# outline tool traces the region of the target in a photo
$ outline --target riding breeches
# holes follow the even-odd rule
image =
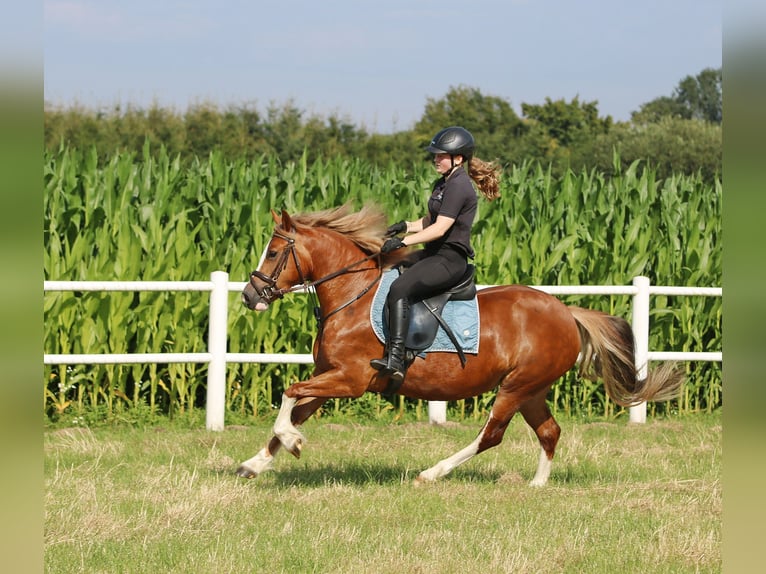
[[[442,246],[438,251],[434,253],[423,250],[416,252],[409,256],[408,261],[414,263],[405,269],[399,277],[392,282],[386,301],[389,305],[400,299],[407,299],[410,303],[418,301],[444,291],[455,285],[463,276],[467,268],[466,255],[448,246]]]

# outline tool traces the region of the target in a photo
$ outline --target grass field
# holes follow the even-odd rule
[[[471,442],[481,423],[449,423],[441,427],[423,423],[363,424],[310,420],[302,427],[309,441],[299,461],[282,452],[273,470],[249,482],[232,474],[241,461],[254,455],[270,435],[271,421],[256,421],[250,426],[232,426],[219,433],[161,425],[148,427],[62,428],[45,432],[45,571],[52,573],[320,573],[464,573],[477,572],[552,573],[680,573],[721,572],[722,456],[721,414],[652,418],[645,425],[629,425],[625,420],[585,422],[561,419],[562,433],[549,485],[541,489],[529,488],[539,452],[534,436],[519,417],[514,419],[502,444],[466,463],[440,482],[415,488],[413,480],[419,472]]]

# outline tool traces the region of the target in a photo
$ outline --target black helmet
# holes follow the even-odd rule
[[[474,151],[475,143],[473,136],[467,130],[462,127],[456,126],[451,126],[440,131],[435,135],[426,149],[432,153],[447,153],[451,155],[461,155],[467,158],[472,157]]]

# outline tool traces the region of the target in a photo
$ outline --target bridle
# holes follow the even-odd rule
[[[279,255],[279,258],[270,276],[258,270],[251,271],[249,282],[256,292],[258,296],[269,304],[276,300],[281,298],[287,293],[295,291],[304,287],[305,281],[304,275],[300,266],[299,260],[295,252],[295,238],[280,233],[277,229],[272,233],[272,238],[277,237],[286,241],[287,245]],[[288,289],[277,289],[276,286],[277,279],[286,266],[290,255],[292,255],[301,280],[302,285],[294,286]],[[258,279],[266,283],[266,286],[260,288],[253,280]]]
[[[352,304],[366,294],[382,278],[381,254],[377,252],[350,264],[315,281],[308,281],[303,272],[296,251],[295,239],[275,229],[272,236],[283,240],[287,243],[279,255],[276,265],[269,275],[257,270],[251,272],[249,282],[259,297],[269,304],[289,293],[301,290],[305,290],[313,295],[315,303],[314,312],[320,326],[331,316]],[[357,295],[332,311],[322,316],[315,287],[319,285],[344,274],[369,270],[372,268],[354,269],[356,266],[376,258],[378,275]],[[276,287],[278,277],[285,268],[291,256],[298,272],[300,284],[284,289]],[[253,279],[258,279],[267,285],[259,287]]]

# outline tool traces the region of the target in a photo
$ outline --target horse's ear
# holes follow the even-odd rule
[[[282,229],[288,232],[292,231],[294,228],[291,218],[287,211],[283,209],[282,212],[281,225]]]
[[[271,214],[274,221],[276,225],[281,225],[281,221],[280,217],[274,209],[271,209]]]

